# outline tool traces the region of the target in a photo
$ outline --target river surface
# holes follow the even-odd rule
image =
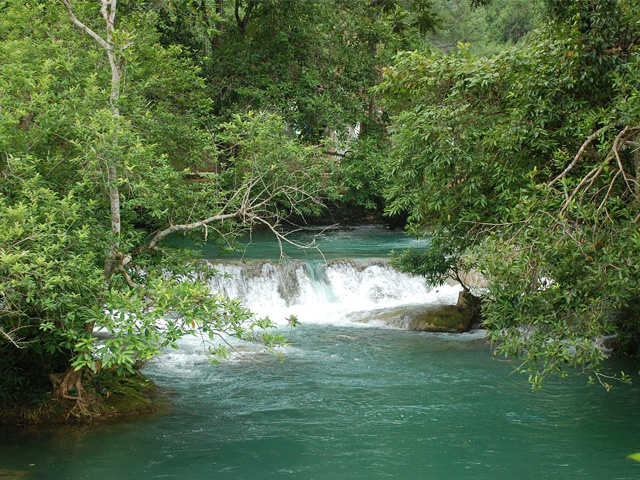
[[[283,240],[279,242],[275,241],[273,234],[267,231],[259,231],[241,238],[241,242],[244,248],[227,256],[226,258],[251,260],[262,259],[279,260],[282,256],[306,260],[318,260],[342,258],[358,258],[389,257],[391,251],[398,251],[409,248],[423,248],[429,245],[429,239],[418,240],[397,232],[376,225],[344,228],[330,227],[319,227],[310,229],[294,231],[284,235],[293,243]],[[205,246],[200,248],[201,253],[204,258],[218,258],[221,251],[212,246]],[[179,245],[184,244],[177,235],[174,242]],[[308,248],[299,248],[303,246]]]
[[[365,268],[359,273],[329,272],[325,280],[336,292],[328,297],[311,288],[276,305],[276,322],[287,307],[296,309],[302,325],[290,331],[282,322],[279,329],[287,332],[292,345],[284,348],[285,362],[250,345],[237,345],[237,353],[217,366],[211,366],[197,339],[181,341],[181,349],[168,351],[147,367],[145,372],[159,384],[168,410],[148,417],[89,428],[43,430],[39,432],[6,432],[0,438],[0,479],[4,470],[28,472],[31,479],[138,479],[151,478],[252,480],[269,479],[339,480],[346,479],[640,479],[640,464],[625,457],[640,450],[640,424],[638,364],[611,362],[610,370],[623,369],[637,378],[634,386],[617,385],[610,393],[597,386],[587,386],[584,376],[547,382],[541,391],[532,392],[523,375],[511,374],[515,364],[495,356],[481,331],[458,335],[412,332],[372,322],[352,321],[351,311],[380,307],[399,300],[385,295],[374,281],[389,272]],[[441,301],[453,298],[453,291],[440,289]],[[249,303],[268,311],[271,305],[259,305],[259,300],[250,296]],[[396,278],[393,283],[413,285],[416,279]],[[351,275],[349,282],[336,283],[341,275]],[[356,296],[364,303],[348,308]],[[342,289],[354,288],[354,295],[342,293]],[[309,302],[307,321],[302,304]],[[427,288],[427,297],[436,290]]]

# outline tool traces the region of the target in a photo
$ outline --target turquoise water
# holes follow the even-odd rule
[[[401,233],[377,226],[337,228],[319,228],[296,231],[286,235],[290,240],[300,245],[314,245],[310,248],[301,249],[286,242],[278,243],[272,233],[267,231],[256,232],[240,239],[244,249],[224,258],[237,259],[242,258],[250,260],[261,259],[278,260],[282,254],[298,259],[313,260],[344,258],[371,258],[376,257],[385,258],[390,257],[392,250],[400,250],[408,248],[422,248],[428,245],[428,240],[416,240]],[[209,245],[200,249],[204,258],[213,259],[220,257],[220,251]]]
[[[521,376],[510,376],[511,364],[494,359],[487,344],[472,335],[427,334],[385,329],[312,325],[299,328],[290,335],[295,347],[288,349],[285,363],[254,351],[216,367],[209,366],[194,344],[172,357],[163,358],[146,370],[162,387],[171,412],[133,421],[88,429],[4,436],[0,442],[0,468],[30,471],[39,479],[175,478],[180,479],[440,479],[630,479],[640,477],[640,464],[624,458],[629,453],[640,451],[638,399],[639,387],[621,386],[608,393],[601,388],[587,387],[582,379],[550,382],[542,391],[533,393]]]
[[[160,385],[167,410],[148,417],[87,428],[52,429],[28,432],[4,431],[0,438],[0,478],[17,478],[15,471],[36,479],[222,479],[245,480],[276,479],[328,480],[371,479],[640,479],[640,464],[625,457],[640,450],[640,409],[636,408],[640,391],[639,364],[612,361],[608,368],[634,374],[635,386],[616,385],[613,391],[587,386],[584,376],[547,382],[541,391],[533,393],[523,376],[511,374],[514,364],[495,357],[480,331],[462,335],[421,333],[355,323],[343,314],[347,306],[323,304],[311,295],[297,305],[302,326],[287,332],[293,345],[284,349],[285,362],[252,346],[239,344],[232,359],[211,367],[197,339],[181,341],[181,349],[168,351],[146,367],[145,373]],[[386,293],[376,284],[377,276],[389,276],[388,269],[363,270],[363,299],[370,292]],[[362,240],[346,235],[351,256]],[[349,285],[332,275],[332,288]],[[390,301],[383,295],[374,302],[377,309]],[[378,239],[376,254],[390,247]],[[389,243],[404,242],[393,235]],[[363,254],[374,247],[362,247]]]

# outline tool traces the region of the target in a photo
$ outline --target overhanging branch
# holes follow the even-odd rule
[[[600,202],[598,209],[598,213],[603,210],[610,196],[616,181],[621,177],[624,181],[628,192],[637,198],[638,196],[637,190],[638,182],[636,178],[625,170],[620,154],[623,148],[634,139],[637,134],[640,133],[640,125],[636,126],[632,126],[626,125],[616,136],[612,143],[611,148],[606,158],[590,170],[579,182],[570,195],[567,194],[559,213],[560,216],[564,216],[572,203],[577,198],[582,198],[586,192],[590,190],[602,173],[606,171],[605,167],[615,162],[617,170],[612,179],[608,184],[604,198]],[[548,186],[552,186],[557,181],[565,177],[577,163],[582,156],[588,145],[603,131],[605,127],[603,127],[587,138],[572,162],[566,169],[551,182]]]
[[[173,225],[155,234],[152,239],[147,248],[152,250],[157,248],[158,244],[168,236],[173,233],[180,231],[187,231],[204,227],[208,224],[214,222],[234,218],[240,216],[241,211],[231,213],[215,215],[197,222]]]
[[[19,331],[19,330],[31,327],[31,325],[24,326],[18,327],[12,330],[7,332],[0,326],[0,337],[4,337],[9,343],[13,344],[16,348],[21,349],[26,348],[26,346],[29,342],[24,341],[23,339],[19,339],[15,338],[15,332]]]

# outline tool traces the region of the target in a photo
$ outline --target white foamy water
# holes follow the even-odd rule
[[[344,260],[282,263],[268,260],[241,262],[219,262],[209,264],[221,274],[210,281],[212,292],[237,299],[259,317],[269,317],[287,337],[287,319],[292,315],[297,316],[303,330],[305,325],[334,326],[354,328],[403,328],[376,320],[371,314],[406,306],[435,305],[456,305],[460,287],[446,285],[438,287],[428,286],[422,277],[407,274],[396,271],[383,259],[355,260]],[[178,371],[182,374],[196,373],[202,364],[208,363],[211,358],[208,353],[209,343],[197,336],[186,336],[178,342],[179,350],[170,350],[154,361],[168,372]],[[225,362],[261,361],[266,353],[263,346],[224,336],[220,341],[227,343],[230,348],[230,356]],[[283,347],[279,352],[287,356],[298,353],[294,346]]]
[[[396,307],[403,305],[430,304],[455,304],[460,288],[451,286],[434,288],[426,284],[423,278],[398,272],[389,266],[387,260],[335,260],[328,262],[291,262],[287,264],[265,261],[211,264],[214,268],[223,274],[212,281],[211,286],[213,292],[237,299],[259,316],[267,316],[278,325],[285,325],[288,317],[293,314],[303,323],[363,326],[348,319],[349,314]]]

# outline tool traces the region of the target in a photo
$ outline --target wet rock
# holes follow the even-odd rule
[[[405,305],[396,307],[365,312],[355,313],[350,316],[352,320],[366,323],[373,322],[381,323],[398,328],[419,331],[459,333],[469,331],[473,323],[473,317],[471,309],[453,305],[424,304],[420,305]]]
[[[408,329],[412,330],[421,331],[450,332],[456,333],[469,331],[473,321],[471,312],[467,309],[452,305],[443,305],[439,306],[434,306],[425,309],[409,322]]]
[[[299,277],[297,271],[300,268],[304,268],[304,264],[301,262],[291,262],[281,267],[279,271],[280,276],[277,289],[279,294],[285,301],[288,306],[297,298],[300,293],[300,286]]]
[[[376,266],[387,267],[389,264],[389,260],[381,258],[369,258],[367,259],[334,259],[327,262],[327,267],[336,266],[347,266],[361,272],[372,266]]]

